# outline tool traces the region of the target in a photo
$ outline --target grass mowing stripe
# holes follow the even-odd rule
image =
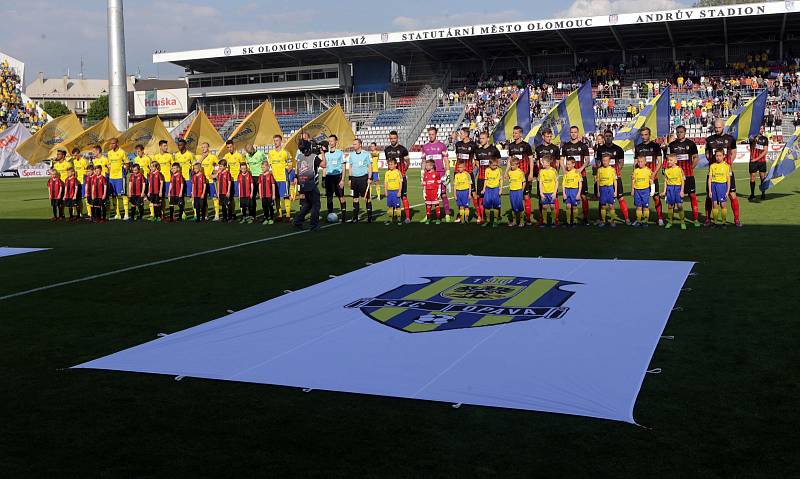
[[[92,280],[117,274],[172,262],[204,255],[214,253],[220,252],[244,246],[261,243],[293,236],[300,234],[309,232],[311,230],[301,230],[276,236],[269,237],[226,246],[166,259],[120,269],[88,276],[72,280],[64,281],[23,291],[9,294],[4,296],[0,296],[1,301],[34,293],[81,282]],[[322,228],[338,225],[342,223],[337,223],[322,226]],[[410,206],[413,208],[423,205],[424,203]],[[382,214],[373,213],[374,217]]]

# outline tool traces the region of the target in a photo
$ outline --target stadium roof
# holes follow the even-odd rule
[[[246,45],[153,54],[154,63],[170,62],[197,72],[233,71],[345,62],[374,58],[383,58],[405,65],[422,58],[437,62],[504,56],[524,56],[569,51],[582,52],[597,52],[655,48],[757,43],[797,38],[794,33],[800,31],[800,2],[786,1],[658,11],[560,19],[531,20],[386,33],[363,34],[341,37]],[[509,52],[501,56],[496,52]]]

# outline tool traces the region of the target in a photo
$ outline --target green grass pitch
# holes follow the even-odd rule
[[[671,477],[786,477],[797,472],[799,349],[797,345],[797,299],[800,288],[800,175],[771,190],[765,202],[740,201],[744,228],[671,230],[657,228],[491,229],[449,224],[396,226],[347,224],[262,242],[252,241],[293,232],[289,225],[109,223],[105,225],[52,223],[43,180],[0,179],[0,246],[49,247],[53,250],[0,259],[0,296],[52,284],[247,242],[244,246],[128,270],[124,272],[0,300],[0,419],[0,456],[5,477],[138,476],[389,477],[646,477],[649,473]],[[452,409],[449,404],[319,391],[306,394],[295,388],[163,376],[64,368],[181,330],[296,289],[401,253],[688,260],[698,261],[677,304],[684,310],[672,314],[665,333],[676,338],[660,342],[651,364],[664,373],[646,376],[634,415],[643,427],[591,418],[471,406]],[[627,297],[659,294],[660,272],[656,272],[635,292],[608,287],[609,307],[625,308]],[[746,164],[735,168],[742,198],[748,194]],[[411,204],[422,202],[419,187],[412,181]]]

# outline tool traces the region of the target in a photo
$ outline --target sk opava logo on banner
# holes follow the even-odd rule
[[[538,319],[554,320],[563,318],[570,308],[562,306],[575,292],[562,289],[562,286],[582,283],[542,278],[483,276],[446,276],[442,277],[426,277],[428,283],[404,285],[373,298],[363,298],[348,304],[344,308],[357,308],[373,320],[402,331],[413,333],[491,326]]]
[[[65,141],[66,139],[66,132],[60,128],[56,128],[49,132],[46,137],[42,139],[42,144],[49,146],[54,146]]]
[[[256,130],[252,120],[248,120],[242,127],[237,134],[230,139],[235,142],[239,142],[243,141],[247,138],[255,134]]]

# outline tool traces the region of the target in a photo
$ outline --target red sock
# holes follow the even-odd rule
[[[560,206],[559,201],[556,197],[554,207],[554,223],[555,225],[559,225],[559,216]]]
[[[731,208],[733,212],[734,216],[735,223],[739,223],[740,219],[740,214],[738,196],[731,198]]]
[[[479,198],[475,197],[474,199],[473,197],[473,204],[475,211],[476,216],[477,216],[479,220],[481,217],[480,206],[480,202]]]
[[[426,218],[429,219],[430,217],[431,210],[431,206],[430,205],[426,205]]]
[[[526,218],[529,223],[531,222],[532,209],[532,205],[531,198],[527,196],[524,200],[524,205]]]
[[[435,209],[436,213],[436,215],[437,219],[441,219],[441,208],[438,204]]]
[[[478,210],[477,212],[479,221],[483,221],[485,217],[485,210],[483,204],[483,198],[479,198],[478,201]]]
[[[405,211],[406,219],[410,219],[410,206],[407,197],[403,197],[402,200],[404,211]]]
[[[710,191],[706,197],[705,204],[706,219],[705,224],[709,224],[711,219],[712,213],[712,202],[710,196]]]
[[[582,197],[581,202],[584,221],[589,221],[589,204],[588,199]]]
[[[622,214],[625,221],[629,221],[629,213],[626,201],[624,197],[623,197],[619,199],[619,203]]]
[[[699,211],[697,197],[695,193],[690,193],[691,206],[692,210],[693,216],[694,221],[697,221],[699,217]]]
[[[657,214],[657,216],[659,220],[663,220],[663,214],[661,201],[659,196],[657,195],[655,198],[655,206]]]

